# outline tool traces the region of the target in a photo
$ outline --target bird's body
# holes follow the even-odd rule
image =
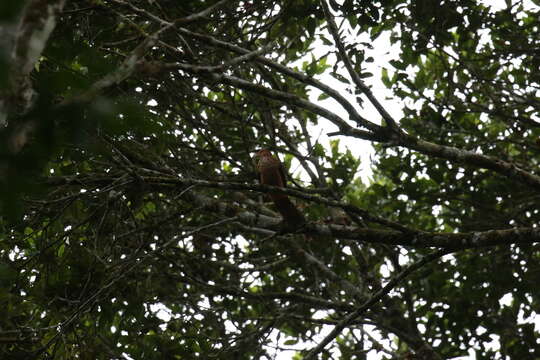
[[[281,162],[266,149],[262,149],[256,153],[256,165],[259,176],[260,184],[282,187],[286,187],[286,179],[284,170]],[[305,221],[304,217],[297,208],[290,200],[287,195],[279,193],[270,193],[269,195],[278,211],[282,216],[285,223],[290,226],[296,227],[302,225]]]

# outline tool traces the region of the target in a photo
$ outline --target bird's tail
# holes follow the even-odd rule
[[[285,222],[290,225],[295,227],[301,225],[305,223],[305,218],[295,205],[286,195],[282,194],[270,194],[275,206],[278,211],[282,216]]]

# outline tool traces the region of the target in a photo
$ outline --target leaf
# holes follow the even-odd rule
[[[389,78],[388,74],[388,70],[387,69],[383,67],[382,70],[382,72],[381,79],[383,83],[387,88],[391,88],[392,87],[392,83]]]
[[[350,84],[350,81],[346,78],[339,74],[334,72],[331,72],[330,75],[341,82],[346,84]]]
[[[329,95],[325,93],[321,93],[318,97],[317,100],[320,101],[324,100],[329,98]]]

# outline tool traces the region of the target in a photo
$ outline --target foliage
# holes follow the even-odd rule
[[[454,358],[474,353],[477,359],[540,358],[539,333],[532,320],[540,310],[536,281],[540,270],[539,192],[540,188],[539,6],[510,0],[501,9],[477,1],[311,1],[305,0],[193,1],[54,0],[60,11],[39,11],[40,1],[27,1],[25,7],[9,6],[0,21],[31,26],[51,15],[57,22],[35,62],[21,50],[29,47],[23,26],[2,28],[14,40],[0,54],[0,78],[0,109],[8,113],[0,153],[0,305],[5,315],[0,321],[1,358],[108,359],[274,358],[315,359],[363,359],[376,354],[381,358],[426,359]],[[279,155],[292,179],[286,190],[306,215],[308,224],[286,232],[265,193],[279,190],[257,185],[252,153],[264,147]],[[372,61],[370,41],[386,36],[401,50],[379,76],[402,108],[403,117],[394,120],[366,83],[372,75],[364,69]],[[361,183],[359,158],[367,139],[376,149],[370,183]],[[329,144],[320,141],[314,125],[331,124]],[[342,92],[323,83],[330,75],[347,86]],[[312,50],[324,44],[332,49],[319,58]],[[339,141],[346,138],[359,146],[347,148]],[[17,67],[23,57],[33,65]],[[372,104],[373,110],[360,109],[359,104]],[[341,105],[347,116],[332,112]]]

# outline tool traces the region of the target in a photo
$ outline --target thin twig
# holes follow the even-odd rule
[[[373,94],[369,88],[365,85],[360,76],[353,67],[352,62],[346,52],[344,44],[341,40],[337,26],[325,0],[321,0],[321,4],[323,8],[328,24],[329,31],[331,34],[338,49],[341,58],[348,72],[356,86],[362,91],[386,122],[391,129],[395,131],[399,131],[399,127],[395,121]]]
[[[120,272],[118,276],[102,287],[83,302],[79,306],[69,317],[57,326],[58,330],[49,340],[45,345],[35,352],[35,356],[37,357],[43,353],[49,347],[80,314],[87,307],[99,296],[119,281],[128,275],[138,266],[155,253],[158,253],[167,248],[171,245],[177,243],[180,239],[176,237],[173,237],[162,245],[150,251],[142,256],[137,255],[133,260],[131,264],[129,264]],[[237,217],[229,217],[231,218],[222,219],[210,224],[204,225],[186,233],[183,236],[184,239],[202,231],[231,222],[235,221]]]
[[[425,256],[417,262],[409,266],[393,278],[382,288],[378,291],[367,301],[361,306],[338,323],[330,333],[314,348],[307,354],[304,360],[313,360],[324,348],[327,345],[337,337],[341,332],[345,328],[355,320],[394,288],[399,282],[412,273],[428,263],[456,250],[454,249],[442,249]]]
[[[335,100],[346,110],[353,121],[370,130],[375,132],[381,129],[380,126],[369,121],[360,115],[352,104],[336,90],[314,78],[302,73],[293,70],[276,62],[261,56],[257,56],[254,60],[296,80],[315,87]],[[224,49],[241,54],[246,54],[251,51],[233,44],[219,40],[214,37],[204,34],[196,33],[184,28],[178,28],[177,31],[184,35]]]

